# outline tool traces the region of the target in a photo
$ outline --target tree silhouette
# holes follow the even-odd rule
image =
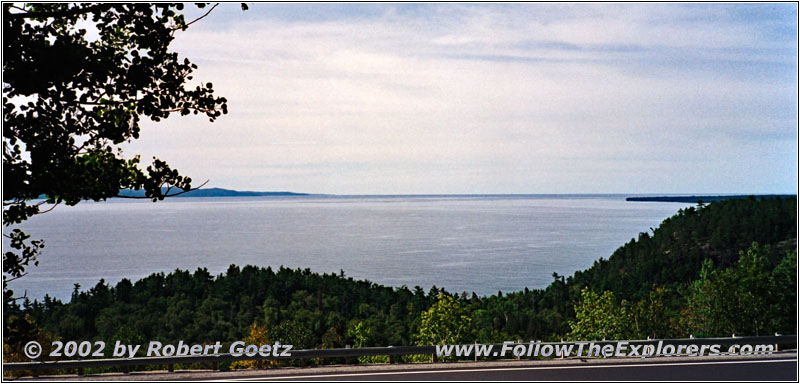
[[[159,121],[172,115],[205,114],[211,122],[227,111],[226,98],[215,96],[211,82],[187,88],[196,65],[168,49],[175,33],[184,30],[196,20],[187,22],[181,12],[183,4],[89,4],[3,3],[3,10],[3,224],[8,228],[61,204],[74,205],[85,199],[98,201],[117,196],[122,188],[143,190],[146,197],[156,201],[192,188],[192,181],[156,157],[146,170],[141,169],[139,156],[124,158],[118,144],[139,138],[141,117]],[[43,244],[40,240],[30,241],[29,235],[16,228],[4,234],[10,241],[10,250],[3,255],[4,289],[7,301],[13,293],[5,290],[7,282],[25,275],[26,266],[36,263],[36,257]]]

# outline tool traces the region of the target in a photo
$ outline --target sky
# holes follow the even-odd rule
[[[143,121],[141,138],[123,146],[127,155],[157,156],[196,181],[209,180],[209,186],[245,190],[346,194],[689,193],[796,193],[798,180],[798,77],[797,4],[580,3],[442,4],[258,4],[243,13],[238,4],[224,4],[177,36],[171,48],[198,65],[193,82],[212,82],[216,93],[228,99],[229,113],[211,124],[206,118],[173,116],[162,122]],[[195,9],[187,11],[188,21],[202,13]]]

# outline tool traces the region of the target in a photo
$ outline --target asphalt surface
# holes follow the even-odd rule
[[[761,361],[686,363],[660,363],[646,364],[638,363],[619,365],[544,367],[493,367],[468,369],[415,370],[395,372],[375,372],[269,376],[238,379],[242,381],[390,381],[654,381],[797,381],[797,360],[770,360]]]
[[[208,371],[146,372],[105,374],[81,376],[74,375],[42,377],[38,380],[58,380],[79,381],[87,380],[184,381],[403,381],[748,381],[798,381],[798,364],[796,351],[785,351],[762,357],[726,356],[710,357],[678,357],[587,359],[575,358],[543,360],[514,360],[442,363],[391,364],[326,366],[306,368],[280,368],[264,370],[241,370],[229,372]],[[33,378],[20,378],[21,381],[37,380]]]

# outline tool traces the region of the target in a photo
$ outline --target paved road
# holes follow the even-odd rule
[[[233,379],[239,381],[274,381],[302,380],[325,381],[510,381],[645,381],[651,380],[671,381],[797,381],[797,358],[792,359],[781,359],[737,361],[671,362],[650,363],[598,364],[540,367],[511,367],[505,366],[474,368],[435,369],[431,370],[410,368],[402,371],[352,372],[308,374],[274,375]]]
[[[175,380],[186,381],[290,381],[294,380],[311,381],[711,381],[798,381],[798,363],[796,351],[782,351],[769,356],[755,357],[734,356],[720,357],[679,357],[588,359],[517,360],[440,363],[355,365],[338,365],[304,368],[282,368],[263,370],[241,370],[226,372],[211,371],[141,372],[126,374],[115,373],[80,376],[71,375],[42,377],[37,380],[66,380],[73,381],[110,380],[163,381]],[[37,378],[21,378],[23,382]]]

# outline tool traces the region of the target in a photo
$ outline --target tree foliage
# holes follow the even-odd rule
[[[269,336],[268,330],[263,326],[257,323],[253,323],[250,328],[249,334],[242,340],[247,345],[272,345],[273,341]],[[263,360],[236,361],[231,364],[231,368],[236,369],[261,369],[277,365],[273,360]]]
[[[654,285],[668,287],[672,290],[698,279],[704,260],[708,259],[714,267],[726,267],[735,264],[739,257],[740,251],[748,249],[753,242],[765,245],[772,245],[765,256],[770,266],[774,267],[788,252],[796,248],[797,217],[796,212],[797,198],[750,198],[716,201],[707,205],[682,209],[675,215],[666,219],[650,233],[644,232],[618,249],[608,258],[601,258],[589,269],[577,272],[566,281],[569,286],[588,286],[598,292],[612,290],[618,299],[637,301],[647,296]]]
[[[630,322],[630,316],[625,305],[620,305],[615,298],[613,292],[609,291],[598,294],[587,287],[581,291],[581,302],[575,306],[575,320],[569,322],[571,329],[569,336],[575,340],[618,340],[627,338]]]
[[[190,190],[192,181],[156,157],[146,170],[141,169],[139,156],[124,158],[119,145],[139,137],[141,118],[158,122],[174,114],[204,114],[211,122],[227,111],[226,98],[215,96],[212,83],[204,83],[189,87],[195,65],[168,48],[176,32],[185,30],[189,24],[181,13],[183,4],[110,3],[98,4],[55,3],[3,3],[3,224],[10,227],[44,211],[43,204],[75,204],[87,199],[98,201],[117,196],[121,188],[144,190],[148,199],[159,200],[170,194],[170,189]],[[23,276],[26,266],[34,262],[42,245],[40,241],[30,242],[27,234],[15,230],[5,236],[12,237],[11,250],[3,254],[4,280]],[[45,199],[34,203],[42,195]]]
[[[347,337],[353,339],[353,348],[359,348],[372,346],[376,345],[375,334],[377,328],[375,324],[367,319],[352,322],[352,326],[347,331]],[[388,356],[383,356],[377,355],[375,356],[361,356],[357,357],[358,362],[367,364],[382,363],[388,363]]]
[[[796,252],[790,254],[775,268],[771,270],[767,257],[769,249],[754,242],[748,250],[742,251],[738,262],[729,268],[721,269],[714,269],[709,260],[704,263],[700,278],[690,285],[688,305],[684,312],[687,329],[694,330],[698,336],[722,336],[734,334],[745,335],[762,335],[774,332],[794,332],[797,326],[787,322],[795,316],[787,312],[796,310],[796,303],[786,300],[796,296]],[[787,269],[794,267],[795,271],[790,274],[786,274]]]
[[[682,304],[680,298],[675,292],[664,286],[654,286],[647,296],[639,301],[631,304],[630,309],[632,324],[629,326],[632,331],[631,337],[639,339],[649,338],[654,339],[675,336],[686,336],[681,333],[679,310]]]
[[[430,308],[421,314],[421,322],[419,332],[417,336],[418,342],[422,345],[447,344],[456,344],[469,342],[471,326],[472,321],[465,309],[452,296],[440,293],[437,299]]]

